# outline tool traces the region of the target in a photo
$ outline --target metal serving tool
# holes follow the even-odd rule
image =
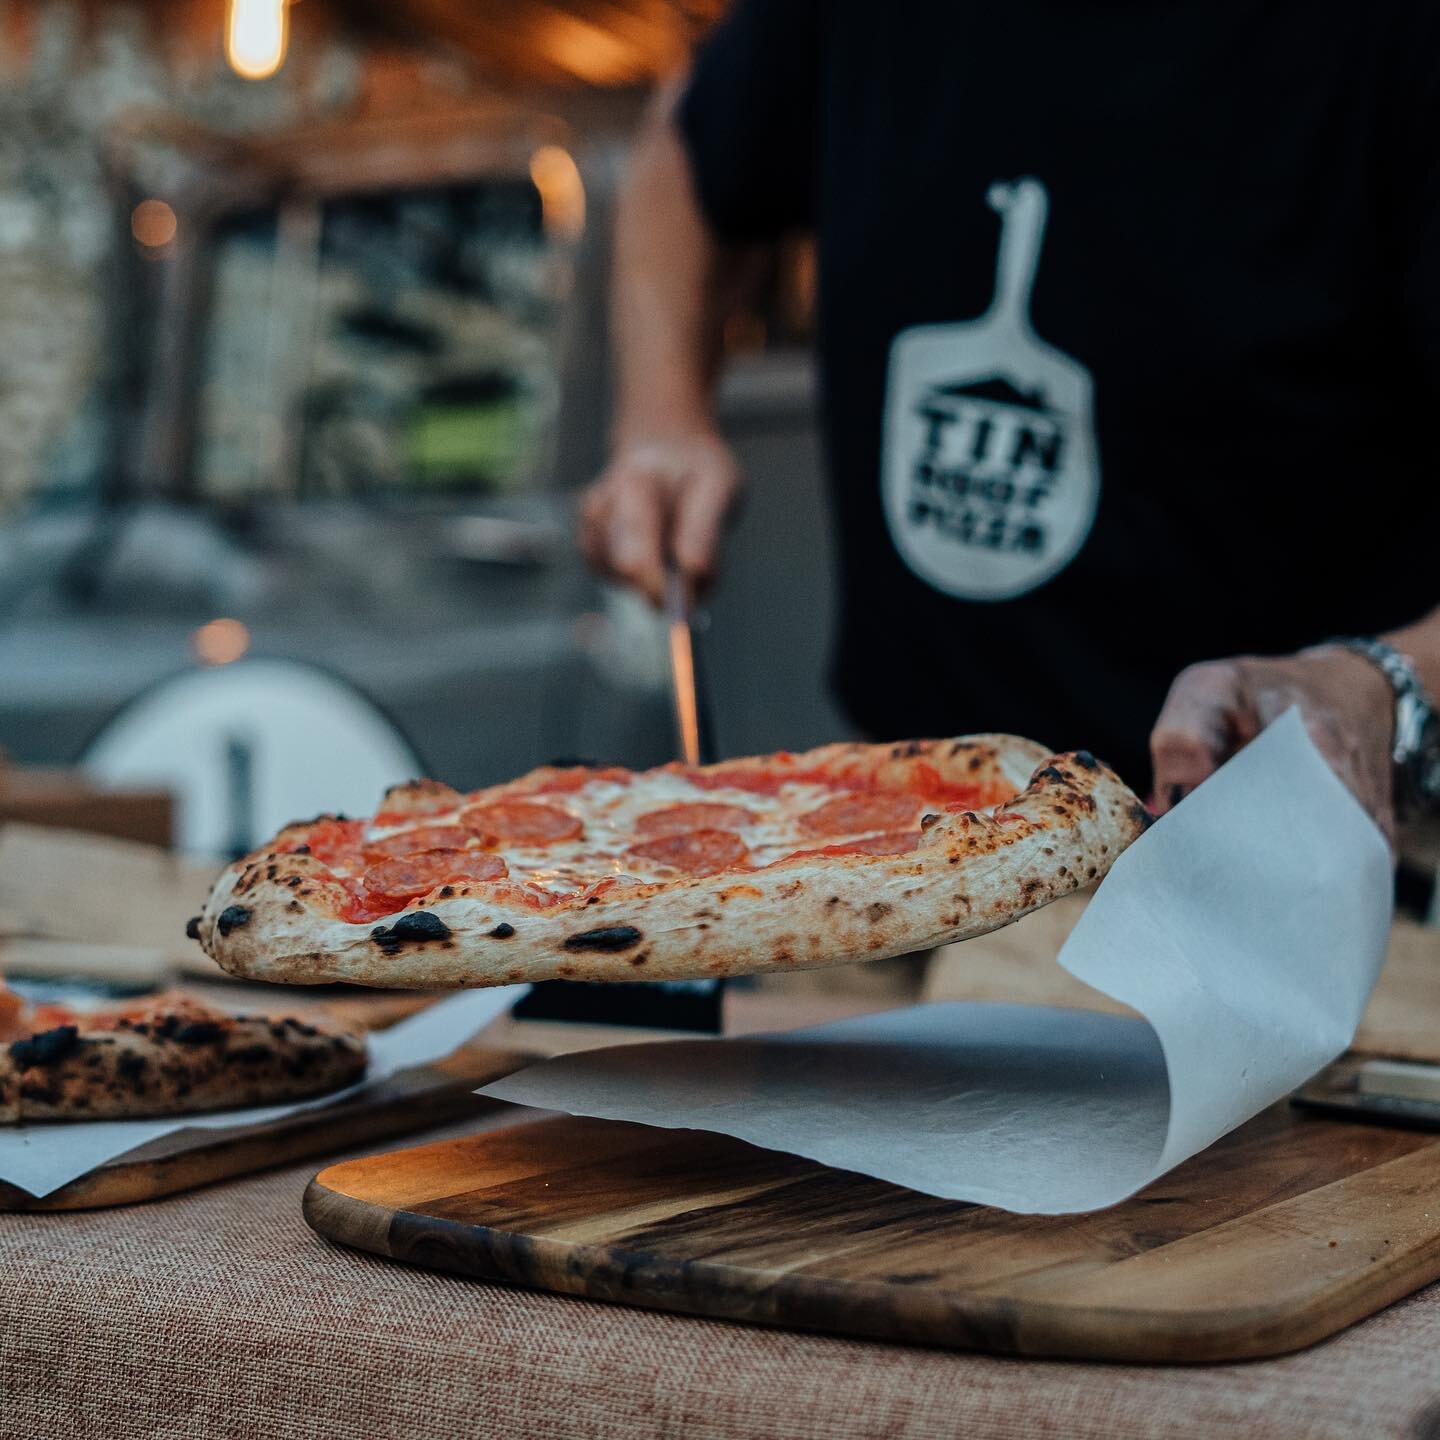
[[[687,582],[677,567],[669,566],[666,575],[664,610],[667,628],[672,690],[680,758],[688,765],[694,766],[713,761],[713,729],[704,699],[695,626],[693,622]]]
[[[513,1010],[517,1018],[620,1025],[720,1034],[723,1026],[723,979],[642,982],[541,982]],[[714,761],[713,728],[705,696],[695,620],[690,605],[687,581],[676,567],[669,566],[666,575],[663,613],[667,627],[671,683],[679,757],[688,766]]]

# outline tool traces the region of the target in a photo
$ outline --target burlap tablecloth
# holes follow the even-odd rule
[[[652,1313],[474,1283],[416,1270],[333,1247],[305,1227],[299,1205],[312,1162],[142,1207],[59,1216],[0,1216],[0,1436],[4,1440],[346,1437],[407,1440],[682,1437],[686,1440],[832,1440],[837,1437],[1159,1440],[1177,1436],[1336,1437],[1440,1436],[1440,1285],[1314,1350],[1278,1361],[1195,1369],[1029,1362],[873,1344]],[[425,1138],[477,1128],[479,1120]]]

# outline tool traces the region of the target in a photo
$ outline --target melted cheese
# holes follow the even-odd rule
[[[636,823],[644,814],[682,804],[722,804],[742,807],[756,818],[737,830],[749,852],[749,863],[758,869],[802,850],[842,844],[876,833],[873,829],[850,835],[810,836],[799,827],[798,819],[834,797],[838,791],[816,783],[784,783],[774,795],[735,788],[701,788],[677,773],[648,772],[638,784],[594,781],[573,792],[514,796],[519,799],[564,810],[582,820],[584,831],[580,838],[539,846],[502,843],[498,850],[509,868],[511,881],[558,895],[582,889],[608,877],[625,877],[646,883],[675,878],[677,870],[625,854],[644,838],[636,834]],[[401,825],[366,828],[367,843],[423,827],[459,823],[459,810],[417,817]],[[915,802],[915,824],[925,807],[918,796]]]

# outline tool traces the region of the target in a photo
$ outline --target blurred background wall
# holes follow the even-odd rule
[[[604,293],[610,216],[630,137],[656,80],[675,70],[715,15],[721,0],[346,0],[0,0],[0,745],[17,764],[69,764],[93,756],[120,716],[169,679],[270,657],[321,667],[378,705],[425,769],[468,788],[562,755],[652,764],[673,754],[661,635],[647,608],[585,576],[571,544],[574,496],[603,463],[608,407]],[[811,269],[805,244],[782,247],[755,308],[735,321],[720,408],[753,482],[704,639],[722,752],[803,747],[845,733],[823,692],[830,559],[821,498],[810,361]],[[177,730],[222,787],[250,774],[275,744],[325,754],[323,737],[211,734],[199,719]]]

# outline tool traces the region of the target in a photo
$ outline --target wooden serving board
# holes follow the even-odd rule
[[[101,1208],[138,1203],[311,1156],[409,1133],[470,1111],[483,1111],[495,1104],[472,1094],[476,1088],[535,1061],[534,1054],[470,1043],[435,1065],[398,1072],[382,1083],[335,1105],[301,1112],[269,1122],[224,1130],[178,1130],[113,1160],[41,1198],[0,1180],[0,1211],[54,1212]]]
[[[1283,1105],[1274,1107],[1119,1207],[1080,1216],[1034,1217],[950,1202],[715,1135],[566,1116],[334,1165],[311,1181],[303,1206],[310,1226],[333,1240],[410,1264],[596,1299],[736,1320],[999,1353],[1141,1362],[1216,1362],[1277,1354],[1312,1345],[1440,1276],[1440,1136],[1306,1115]]]

